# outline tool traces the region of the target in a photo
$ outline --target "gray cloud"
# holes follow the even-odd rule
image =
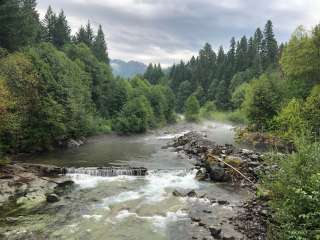
[[[238,38],[244,35],[252,35],[256,27],[262,27],[269,18],[274,22],[276,35],[279,41],[287,41],[292,31],[300,24],[310,27],[319,21],[318,13],[320,9],[320,4],[318,0],[269,0],[268,2],[259,0],[141,0],[38,0],[38,9],[42,16],[50,4],[55,10],[64,9],[73,31],[77,30],[81,24],[86,24],[88,18],[96,26],[101,23],[107,36],[110,58],[119,58],[125,60],[136,60],[144,62],[160,62],[165,65],[171,64],[180,60],[187,60],[201,48],[208,41],[216,49],[221,45],[227,47],[232,36]]]

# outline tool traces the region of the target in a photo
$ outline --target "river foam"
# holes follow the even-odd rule
[[[150,221],[156,230],[164,230],[167,226],[168,224],[172,222],[176,222],[180,220],[186,220],[188,219],[188,215],[186,212],[179,210],[175,212],[171,212],[171,211],[168,212],[164,215],[143,216],[137,215],[139,214],[132,212],[127,211],[129,210],[123,210],[119,212],[115,218],[119,221],[122,221],[130,217],[134,217],[138,219]]]

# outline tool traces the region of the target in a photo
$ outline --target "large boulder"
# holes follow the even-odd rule
[[[209,175],[211,180],[215,181],[220,182],[226,181],[227,177],[226,176],[225,169],[223,167],[216,165],[210,165],[208,171],[209,169]]]
[[[48,194],[46,197],[47,202],[50,203],[54,203],[60,201],[60,197],[59,199],[58,195],[51,193],[53,194]]]

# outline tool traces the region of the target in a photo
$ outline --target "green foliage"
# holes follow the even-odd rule
[[[228,122],[238,124],[247,124],[248,122],[248,121],[244,113],[240,110],[237,110],[233,112],[224,112],[214,111],[209,114],[209,118],[206,119],[209,119],[214,120],[220,122]]]
[[[260,78],[255,80],[251,82],[246,94],[245,99],[242,105],[247,118],[252,125],[256,130],[267,130],[270,126],[270,122],[280,109],[281,108],[283,87],[280,80],[278,74],[263,74]]]
[[[245,35],[237,42],[235,38],[231,38],[229,51],[225,51],[221,46],[216,54],[210,44],[206,43],[197,56],[190,59],[187,63],[181,62],[177,65],[173,65],[169,73],[170,85],[177,98],[176,107],[176,112],[184,112],[185,100],[194,92],[201,106],[207,101],[214,101],[217,107],[221,111],[228,111],[232,109],[231,95],[237,87],[244,83],[249,82],[255,77],[257,77],[264,71],[272,71],[277,68],[278,64],[279,53],[278,44],[274,36],[272,23],[269,19],[265,27],[264,33],[258,28],[253,36],[248,39]]]
[[[311,135],[316,137],[320,135],[319,128],[320,130],[320,107],[320,89],[319,85],[316,85],[310,95],[305,102],[299,101],[295,99],[292,99],[287,106],[284,107],[279,114],[275,117],[274,122],[276,133],[290,140],[293,140],[306,134],[311,136]]]
[[[319,81],[320,71],[320,61],[319,48],[316,44],[316,41],[319,37],[315,29],[314,32],[311,36],[302,28],[304,27],[299,27],[292,36],[289,42],[283,51],[280,63],[283,70],[288,77],[292,80],[297,80],[305,82],[304,87],[306,94],[312,88],[313,84]]]
[[[289,155],[273,155],[271,161],[279,165],[280,170],[274,172],[270,175],[264,177],[264,186],[271,190],[271,197],[272,195],[271,206],[275,212],[274,219],[275,224],[272,224],[269,238],[274,239],[285,240],[290,239],[295,240],[306,239],[319,239],[320,235],[319,228],[320,230],[320,176],[319,172],[320,166],[320,146],[319,142],[309,143],[302,139],[296,143],[298,151]]]
[[[230,101],[229,103],[230,97],[230,93],[228,88],[228,84],[225,80],[221,80],[223,81],[220,81],[217,87],[216,92],[215,99],[215,103],[218,109],[223,110],[225,110],[229,109],[230,105]]]
[[[209,101],[205,103],[203,107],[201,107],[200,112],[200,117],[206,119],[213,119],[213,114],[216,110],[216,107],[214,103],[215,102]]]
[[[84,28],[82,25],[77,33],[76,32],[75,41],[77,43],[83,43],[87,45],[90,49],[92,47],[93,43],[94,36],[92,27],[91,26],[90,22],[89,20],[87,24]]]
[[[101,24],[100,26],[99,24],[99,28],[97,34],[97,35],[94,40],[93,45],[93,52],[98,60],[105,63],[109,64],[109,59],[107,51],[107,46],[104,35]]]
[[[185,116],[187,121],[189,121],[194,122],[199,121],[200,106],[198,101],[196,97],[195,96],[191,96],[187,99],[185,108],[186,108]]]
[[[248,83],[243,83],[235,89],[235,90],[232,94],[231,100],[234,108],[237,109],[239,109],[243,103],[247,94],[248,88],[249,90],[250,86]]]
[[[289,105],[285,106],[275,118],[273,124],[275,124],[277,133],[278,134],[287,139],[292,140],[298,137],[300,137],[304,135],[307,131],[307,124],[304,118],[304,115],[303,104],[300,100],[293,99],[287,104]]]
[[[149,65],[145,73],[144,74],[144,79],[148,80],[149,83],[154,85],[159,84],[161,80],[164,76],[164,72],[163,74],[160,64],[156,65],[150,64]]]
[[[320,85],[316,85],[313,89],[310,95],[307,99],[304,106],[304,115],[307,122],[310,128],[312,134],[316,136],[320,136]]]
[[[104,63],[99,62],[88,46],[82,43],[75,45],[66,45],[64,49],[69,58],[78,63],[79,67],[83,70],[82,73],[88,76],[91,83],[91,94],[92,100],[96,107],[98,111],[103,117],[107,118],[111,117],[122,108],[123,105],[126,98],[126,93],[121,93],[121,89],[115,89],[115,93],[113,87],[118,86],[114,81],[110,67]],[[124,98],[124,100],[120,101],[118,105],[114,104],[115,98]]]
[[[255,76],[252,70],[248,69],[245,71],[236,73],[233,77],[230,84],[230,90],[231,92],[235,91],[236,88],[245,83],[247,83],[255,77]]]
[[[192,86],[190,82],[189,81],[185,81],[181,83],[178,90],[177,99],[176,111],[182,113],[180,112],[184,112],[185,108],[185,103],[188,98],[193,92]]]
[[[0,6],[0,47],[6,48],[10,51],[15,51],[22,47],[33,44],[36,42],[40,32],[40,26],[38,13],[36,11],[36,0],[2,0]]]
[[[40,44],[38,47],[26,49],[24,54],[20,53],[10,55],[2,59],[0,70],[8,86],[10,92],[17,100],[17,106],[13,109],[13,113],[21,117],[21,127],[14,133],[5,141],[10,144],[15,148],[22,150],[26,150],[35,147],[40,147],[45,148],[51,145],[57,140],[70,136],[78,136],[85,135],[88,131],[88,121],[87,117],[93,114],[93,112],[90,89],[90,80],[77,64],[68,59],[62,52],[58,51],[50,44]]]
[[[154,114],[151,106],[149,102],[145,96],[141,96],[139,97],[135,97],[126,103],[123,110],[118,117],[114,119],[112,125],[114,130],[120,133],[126,134],[131,133],[142,133],[146,132],[149,127],[154,125]]]
[[[271,67],[277,63],[278,57],[278,45],[273,32],[273,26],[272,21],[268,20],[265,26],[264,33],[264,38],[262,42],[262,50],[261,48],[262,56],[261,54],[262,60],[262,65],[265,71],[268,67]]]

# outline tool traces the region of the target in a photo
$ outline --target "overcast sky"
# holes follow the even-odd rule
[[[257,27],[263,27],[268,18],[273,21],[276,36],[279,41],[287,41],[295,28],[301,24],[309,28],[320,21],[320,0],[38,0],[38,10],[42,18],[49,4],[57,11],[63,8],[74,33],[82,23],[84,26],[89,18],[95,28],[101,23],[107,38],[109,54],[112,59],[135,60],[146,63],[153,62],[167,66],[182,59],[187,60],[198,51],[207,41],[216,49],[221,45],[227,47],[232,36],[238,38],[244,35],[251,36]]]

